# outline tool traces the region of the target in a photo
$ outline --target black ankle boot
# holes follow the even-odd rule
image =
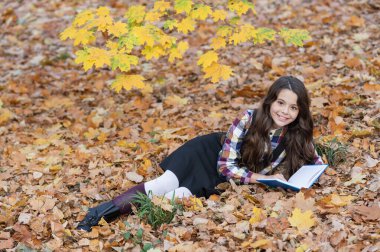
[[[90,232],[92,228],[92,226],[96,226],[101,219],[103,217],[107,222],[111,221],[115,219],[119,216],[121,215],[119,208],[112,202],[114,201],[108,201],[96,207],[92,208],[89,209],[87,214],[83,220],[78,224],[77,229],[80,230],[84,230],[88,232]]]

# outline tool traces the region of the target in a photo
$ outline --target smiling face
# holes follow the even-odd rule
[[[282,89],[279,93],[276,100],[271,104],[270,109],[270,114],[274,122],[274,128],[280,128],[285,126],[293,122],[297,117],[299,113],[299,109],[297,103],[297,98],[298,100],[297,94],[292,91],[288,89]]]

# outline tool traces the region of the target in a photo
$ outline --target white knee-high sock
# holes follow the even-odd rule
[[[172,199],[176,197],[179,198],[184,198],[192,196],[192,194],[190,190],[188,188],[184,187],[180,187],[172,191],[166,193],[165,196],[167,198],[171,200]]]
[[[175,174],[171,171],[166,169],[165,173],[153,180],[146,182],[144,185],[146,193],[149,193],[150,190],[153,195],[156,195],[160,196],[164,195],[168,192],[172,191],[178,188],[179,186],[179,181]],[[149,194],[150,198],[152,195],[150,194]]]

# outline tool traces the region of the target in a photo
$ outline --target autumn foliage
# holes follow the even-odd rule
[[[351,251],[379,251],[380,191],[379,135],[380,67],[379,47],[380,21],[378,1],[256,1],[256,16],[251,9],[240,20],[261,27],[268,27],[280,33],[282,26],[308,30],[312,39],[305,42],[303,47],[289,46],[281,39],[252,46],[252,41],[215,50],[220,64],[231,66],[234,74],[228,80],[215,83],[201,77],[202,65],[197,71],[196,64],[202,55],[209,51],[218,26],[209,15],[206,21],[196,20],[195,30],[187,34],[160,28],[168,36],[178,36],[176,45],[187,42],[189,46],[183,58],[168,63],[169,55],[147,61],[141,53],[145,46],[135,47],[133,55],[140,59],[125,75],[142,75],[155,91],[150,95],[136,95],[138,91],[116,93],[106,88],[122,71],[105,65],[95,70],[95,64],[86,73],[75,61],[83,45],[73,46],[72,40],[60,41],[60,33],[70,26],[80,10],[96,10],[106,3],[116,21],[127,21],[123,18],[130,5],[145,4],[146,14],[154,8],[154,2],[145,0],[31,1],[0,1],[0,251],[138,251],[153,248],[157,251]],[[136,215],[125,216],[111,223],[102,222],[90,233],[78,232],[75,228],[88,209],[114,197],[136,184],[155,178],[161,173],[158,163],[184,142],[198,135],[225,130],[241,111],[255,106],[271,83],[281,75],[293,75],[303,79],[311,95],[311,108],[315,125],[314,135],[316,143],[321,143],[327,161],[331,149],[338,150],[344,145],[347,153],[342,163],[332,165],[311,189],[295,193],[272,189],[259,185],[240,186],[232,184],[221,184],[222,195],[183,201],[185,209],[157,230]],[[115,37],[92,28],[97,42],[86,46],[109,51],[104,42]],[[171,4],[171,15],[177,18],[188,17],[186,13],[176,14]],[[153,201],[164,209],[171,207],[162,201]],[[211,10],[226,9],[227,4]]]
[[[200,23],[216,27],[216,34],[209,34],[209,44],[204,46],[201,50],[197,64],[201,66],[205,78],[211,78],[212,84],[229,78],[233,73],[230,66],[221,63],[220,54],[222,50],[226,50],[230,47],[245,43],[262,44],[266,42],[275,40],[277,34],[287,43],[302,47],[304,40],[311,39],[307,31],[302,29],[295,29],[281,28],[278,32],[269,28],[253,26],[250,22],[245,22],[243,15],[249,12],[256,13],[254,5],[246,0],[233,0],[212,2],[208,5],[205,1],[194,2],[190,0],[178,0],[170,1],[160,0],[154,2],[153,9],[143,5],[135,5],[129,6],[123,17],[113,18],[110,9],[104,6],[96,9],[90,9],[82,11],[76,16],[71,25],[60,34],[61,40],[72,39],[74,46],[82,46],[76,53],[76,63],[82,64],[85,71],[94,68],[109,68],[118,73],[117,78],[111,83],[111,88],[118,92],[122,89],[129,90],[135,88],[147,92],[152,92],[152,87],[144,82],[145,78],[138,74],[130,74],[134,71],[133,67],[145,62],[165,57],[170,63],[182,59],[189,47],[186,37],[195,36]]]

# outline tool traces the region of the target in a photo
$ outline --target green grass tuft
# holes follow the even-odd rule
[[[318,143],[316,145],[316,149],[318,154],[326,159],[329,165],[331,166],[335,166],[345,160],[347,156],[347,147],[344,143],[340,142],[337,138],[333,138],[332,140],[324,142]]]
[[[170,211],[164,209],[160,206],[153,203],[149,197],[150,191],[148,195],[138,193],[132,203],[138,206],[135,214],[143,221],[151,225],[153,229],[158,229],[162,224],[171,222],[178,210],[182,210],[183,206],[176,202],[174,198],[169,201],[170,206],[171,205],[172,210]],[[160,199],[163,201],[168,201],[164,196]]]

